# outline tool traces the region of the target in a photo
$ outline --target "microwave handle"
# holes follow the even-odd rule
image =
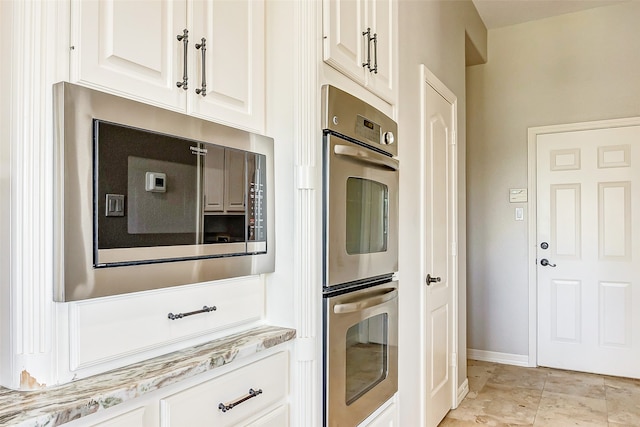
[[[388,288],[385,293],[381,294],[376,293],[376,295],[353,302],[341,304],[336,304],[333,309],[334,313],[339,314],[350,313],[359,311],[380,305],[389,301],[397,297],[397,289],[393,288]]]
[[[343,145],[336,145],[333,152],[337,155],[352,157],[365,162],[386,167],[395,171],[399,169],[399,163],[396,159],[365,149]]]

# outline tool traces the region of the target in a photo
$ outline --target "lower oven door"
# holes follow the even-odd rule
[[[325,314],[325,426],[356,426],[385,402],[393,396],[397,390],[397,357],[398,315],[397,294],[398,282],[394,281],[355,291],[325,298],[324,302]]]

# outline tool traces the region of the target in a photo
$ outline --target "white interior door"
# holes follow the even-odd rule
[[[640,126],[620,127],[541,134],[537,136],[537,233],[538,365],[558,368],[640,378],[640,264],[638,256],[640,249]]]
[[[425,318],[425,351],[424,355],[426,379],[425,402],[427,427],[437,426],[454,404],[453,397],[454,380],[455,374],[452,359],[455,339],[454,328],[455,311],[454,300],[456,282],[455,269],[455,244],[456,238],[455,205],[455,176],[456,164],[455,141],[455,109],[453,101],[447,99],[441,94],[446,88],[438,86],[438,91],[428,82],[424,87],[424,97],[425,112],[424,121],[425,157],[424,161],[425,181],[424,215],[425,226],[424,245],[425,288],[423,305]]]

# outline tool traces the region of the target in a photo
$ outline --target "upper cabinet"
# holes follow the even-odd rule
[[[72,16],[72,81],[119,94],[138,100],[234,126],[264,133],[265,113],[264,3],[251,0],[176,0],[122,1],[75,1]]]
[[[389,103],[395,104],[397,96],[394,82],[395,64],[397,54],[394,48],[397,35],[396,0],[323,0],[323,33],[324,45],[323,49],[324,61],[341,72],[362,85]]]

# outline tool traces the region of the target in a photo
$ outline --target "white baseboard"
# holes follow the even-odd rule
[[[467,358],[470,359],[482,361],[499,363],[525,367],[529,367],[528,355],[521,355],[488,351],[472,349],[467,349]]]
[[[468,378],[465,378],[465,379],[462,385],[458,388],[457,395],[457,399],[455,403],[455,406],[451,409],[455,409],[461,403],[468,393],[469,391],[469,387]]]

